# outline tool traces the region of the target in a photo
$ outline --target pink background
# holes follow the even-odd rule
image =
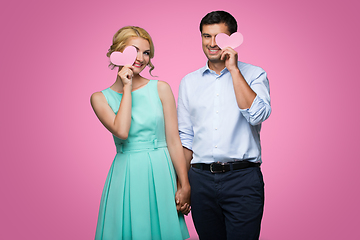
[[[239,30],[244,36],[244,44],[238,48],[239,60],[260,66],[266,70],[270,81],[273,113],[263,125],[262,135],[263,157],[263,170],[266,187],[266,201],[261,236],[261,240],[360,239],[358,224],[360,211],[358,138],[360,133],[359,124],[360,118],[357,94],[360,86],[357,71],[359,63],[359,2],[354,0],[332,1],[307,0],[243,1],[236,0],[204,1],[185,0],[176,2],[166,0],[144,1],[69,1],[21,0],[17,1],[2,1],[0,5],[1,52],[1,125],[0,178],[1,182],[0,215],[0,239],[93,239],[102,189],[115,152],[112,137],[98,121],[91,108],[89,98],[92,93],[106,88],[114,82],[116,73],[107,67],[106,53],[114,33],[124,25],[137,25],[143,27],[152,35],[155,45],[154,74],[171,85],[176,98],[179,84],[184,75],[205,65],[198,25],[203,15],[213,10],[227,10],[238,20]],[[191,220],[187,218],[192,239],[197,239]]]

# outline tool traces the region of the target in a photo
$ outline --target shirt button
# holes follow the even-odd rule
[[[214,147],[217,148],[217,145]]]
[[[217,128],[214,129],[217,130]]]
[[[218,111],[215,112],[218,113]]]
[[[219,94],[215,94],[218,96],[219,96]]]

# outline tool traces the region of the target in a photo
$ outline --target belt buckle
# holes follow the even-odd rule
[[[210,172],[213,173],[224,173],[225,171],[225,169],[223,167],[225,164],[221,162],[214,162],[210,164]],[[213,170],[213,168],[214,164],[219,165],[223,168],[220,170]]]

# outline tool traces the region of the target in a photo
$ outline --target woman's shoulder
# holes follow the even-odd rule
[[[160,93],[165,93],[171,91],[171,87],[170,86],[167,82],[159,80],[157,80],[157,86],[159,93],[162,92]]]
[[[90,98],[91,105],[92,104],[99,102],[106,101],[106,98],[104,94],[103,95],[103,91],[100,91],[93,93]]]
[[[159,80],[157,85],[158,93],[159,96],[161,101],[164,102],[165,99],[165,102],[169,101],[174,98],[171,88],[171,87],[167,82]]]

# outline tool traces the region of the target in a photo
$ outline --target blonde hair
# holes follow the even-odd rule
[[[134,26],[127,26],[120,29],[114,34],[113,39],[113,43],[108,50],[107,54],[107,57],[110,57],[111,53],[115,51],[123,51],[129,38],[134,37],[141,37],[148,41],[150,46],[150,53],[149,55],[150,59],[148,64],[150,67],[149,73],[151,74],[151,72],[154,68],[154,66],[151,62],[151,60],[154,56],[154,47],[153,42],[148,32],[142,28]],[[110,62],[109,67],[110,65],[113,70],[115,66],[115,65]]]

